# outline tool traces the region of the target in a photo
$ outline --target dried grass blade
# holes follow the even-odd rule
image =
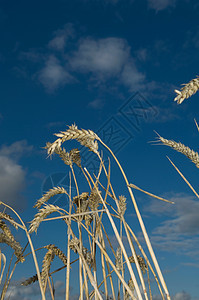
[[[194,119],[196,126],[199,132],[199,126],[196,120],[197,119]]]
[[[133,184],[129,184],[129,187],[136,189],[150,196],[166,202],[173,204],[176,204],[172,201],[170,201],[163,198],[155,195],[146,191],[145,191],[142,189]]]
[[[179,170],[171,160],[168,156],[167,157],[170,162],[174,167],[183,179],[194,193],[197,197],[198,199],[199,197],[199,195],[198,194],[189,182]]]

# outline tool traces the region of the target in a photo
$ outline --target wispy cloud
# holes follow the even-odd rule
[[[139,70],[136,64],[136,60],[132,55],[131,48],[126,40],[122,38],[110,37],[100,39],[89,37],[78,38],[78,34],[75,30],[73,25],[70,23],[53,33],[53,37],[44,49],[32,49],[20,53],[19,59],[32,62],[38,70],[33,77],[38,79],[48,92],[52,92],[61,87],[78,81],[78,76],[82,73],[88,77],[88,82],[92,82],[96,86],[108,85],[108,80],[112,80],[112,86],[124,85],[130,90],[134,89],[135,90],[145,85],[145,74]],[[141,55],[143,58],[146,54],[142,51]],[[66,47],[68,42],[70,47]]]
[[[184,291],[180,292],[179,292],[175,294],[172,298],[172,300],[191,300],[191,295],[188,293]],[[163,298],[159,295],[153,295],[153,300],[160,300]]]
[[[0,194],[0,200],[10,205],[15,208],[21,209],[24,208],[25,200],[22,195],[22,192],[25,186],[25,180],[26,172],[24,168],[18,163],[19,158],[24,155],[32,151],[32,146],[28,146],[26,141],[18,141],[8,146],[2,146],[0,150],[0,187],[1,185]]]
[[[88,103],[88,107],[99,110],[99,109],[103,108],[104,104],[104,101],[102,99],[98,98],[97,98],[92,101]]]
[[[173,300],[191,300],[191,295],[187,293],[185,291],[175,294],[175,297],[174,295]]]
[[[28,286],[21,286],[19,282],[13,282],[9,287],[6,295],[10,297],[8,298],[11,300],[21,299],[22,300],[38,300],[41,295],[40,289],[37,281],[36,283],[35,283]],[[58,280],[54,282],[55,294],[55,299],[60,300],[64,299],[65,293],[65,286],[63,282],[59,280]],[[73,294],[72,295],[73,289],[71,286],[70,288],[71,293],[70,298],[72,300],[76,300],[80,298],[77,295]],[[46,294],[47,298],[50,298],[50,294],[48,286],[47,289]],[[20,281],[21,283],[24,279],[24,278]]]
[[[193,197],[182,194],[177,194],[170,197],[164,197],[176,203],[173,205],[166,205],[166,203],[161,203],[156,201],[152,201],[150,205],[146,209],[146,211],[159,216],[164,214],[167,218],[167,219],[154,228],[152,234],[152,239],[155,245],[160,248],[167,251],[174,251],[178,253],[185,254],[191,256],[197,257],[199,253],[199,239],[198,235],[199,229],[199,201]]]
[[[159,1],[155,0],[148,0],[148,2],[149,8],[153,9],[157,11],[160,11],[166,9],[170,7],[175,7],[176,3],[176,0],[157,0]]]
[[[51,92],[60,87],[70,82],[74,82],[74,77],[63,67],[61,63],[54,55],[50,55],[47,59],[44,67],[39,71],[38,76],[39,81],[43,84],[46,89],[47,90]]]
[[[159,40],[151,49],[135,49],[131,47],[126,39],[117,37],[98,38],[90,37],[80,37],[80,32],[77,31],[71,23],[65,25],[62,29],[58,30],[53,33],[53,37],[44,48],[21,52],[20,60],[28,60],[34,64],[34,69],[39,69],[32,78],[37,79],[43,85],[47,92],[53,92],[59,88],[66,85],[79,82],[78,78],[83,73],[86,77],[88,84],[101,89],[110,90],[110,85],[116,90],[123,86],[131,92],[140,91],[146,94],[153,95],[157,90],[159,95],[161,86],[156,82],[149,81],[142,68],[141,64],[151,60],[166,51],[168,51],[168,43]],[[95,101],[90,107],[96,108]]]
[[[105,79],[108,77],[117,76],[121,71],[125,63],[127,63],[130,53],[130,48],[127,43],[124,39],[114,38],[96,39],[87,38],[80,40],[78,50],[74,52],[73,56],[70,62],[72,67],[76,71],[84,72],[86,73],[90,72],[95,74],[95,76],[100,77]]]
[[[77,72],[81,72],[91,74],[91,78],[99,82],[104,82],[108,79],[114,79],[116,84],[121,84],[127,86],[131,90],[136,90],[144,86],[145,82],[145,75],[140,71],[139,71],[133,58],[131,54],[131,49],[129,45],[125,39],[117,38],[94,39],[88,38],[80,40],[78,50],[74,52],[74,53],[70,62],[73,70]]]
[[[63,51],[65,48],[67,42],[69,38],[70,38],[74,37],[75,33],[75,31],[73,26],[70,22],[63,27],[63,29],[56,30],[53,34],[53,39],[49,41],[48,46],[49,48],[54,49],[59,51]]]

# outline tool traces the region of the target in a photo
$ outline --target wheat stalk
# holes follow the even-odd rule
[[[2,280],[6,265],[6,255],[5,257],[4,253],[1,252],[1,248],[0,251],[0,273],[1,271],[0,278],[0,286],[2,281]],[[3,263],[3,268],[2,265],[2,261]]]
[[[140,188],[135,185],[130,183],[129,186],[130,187],[138,190],[150,196],[160,200],[166,202],[173,204],[174,204],[174,202],[163,198],[155,195],[144,190]]]
[[[176,100],[178,104],[180,104],[186,99],[190,97],[194,94],[199,90],[199,78],[197,75],[197,78],[193,79],[188,83],[186,84],[182,84],[185,86],[179,91],[180,90],[176,90],[174,91],[178,94],[177,95],[174,100],[175,102]]]
[[[199,157],[198,153],[192,150],[188,147],[179,142],[179,143],[176,142],[172,140],[168,140],[160,136],[159,135],[159,139],[163,144],[173,148],[175,150],[183,154],[189,158],[196,166],[198,169],[199,167]]]

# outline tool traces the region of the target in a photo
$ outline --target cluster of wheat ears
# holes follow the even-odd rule
[[[25,286],[38,282],[43,300],[47,297],[47,290],[50,298],[55,299],[55,292],[52,275],[65,268],[65,299],[70,299],[69,291],[72,268],[74,263],[78,264],[79,299],[153,299],[153,288],[159,291],[162,299],[170,299],[170,295],[155,255],[142,218],[133,194],[132,189],[136,189],[160,200],[170,202],[168,205],[174,203],[145,191],[129,182],[122,167],[111,149],[91,130],[78,129],[76,125],[72,125],[65,131],[55,134],[58,138],[52,143],[47,143],[45,147],[49,156],[58,155],[69,168],[70,179],[75,183],[76,196],[72,196],[70,183],[69,191],[59,186],[51,189],[38,200],[34,206],[38,211],[28,228],[16,211],[4,202],[0,202],[2,209],[0,213],[0,242],[8,245],[14,252],[7,270],[6,265],[6,255],[0,250],[0,270],[1,300],[6,299],[9,286],[14,272],[17,265],[24,262],[32,254],[37,274],[20,283]],[[126,197],[122,195],[116,195],[111,180],[110,158],[108,166],[104,164],[103,158],[98,149],[99,143],[105,147],[117,164],[121,172],[131,200],[146,243],[142,246],[129,224],[125,221]],[[53,220],[63,223],[67,228],[65,253],[53,244],[43,246],[39,249],[35,249],[32,240],[31,234],[37,231],[42,222]],[[97,174],[92,174],[82,166],[80,153],[79,149],[72,149],[68,153],[62,145],[67,140],[75,140],[92,151],[99,161],[99,169]],[[199,154],[180,143],[158,136],[158,141],[173,148],[186,156],[199,168]],[[184,85],[180,92],[176,90],[177,96],[174,101],[180,102],[194,94],[199,88],[199,77]],[[25,231],[28,241],[24,248],[16,240],[10,229],[13,225],[15,229],[19,228]],[[57,194],[65,194],[68,201],[68,210],[49,203],[50,199]],[[81,171],[87,187],[87,191],[80,191],[77,176],[77,167]],[[46,249],[41,271],[39,267],[36,252],[41,249]],[[51,266],[56,255],[62,265],[59,269],[52,271]],[[111,228],[117,242],[117,247],[112,243],[108,232]],[[179,173],[194,192],[197,197],[199,196],[177,167],[171,162]],[[49,218],[50,214],[56,214],[56,216]],[[31,251],[25,254],[29,246]]]

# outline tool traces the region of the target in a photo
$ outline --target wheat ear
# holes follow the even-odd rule
[[[57,206],[51,205],[53,204],[48,205],[46,204],[43,208],[39,209],[39,211],[35,216],[33,220],[31,222],[29,232],[30,233],[35,232],[33,231],[37,232],[37,230],[41,222],[49,215],[54,212],[58,211],[60,208]]]
[[[58,258],[59,256],[60,260],[65,264],[63,265],[67,265],[67,257],[65,255],[59,248],[52,244],[50,244],[46,246],[43,247],[49,250],[51,249]]]
[[[58,137],[58,139],[56,141],[51,144],[49,143],[46,144],[47,151],[49,155],[52,155],[58,149],[61,147],[62,143],[66,141],[67,140],[75,139],[76,140],[82,145],[87,147],[96,154],[98,151],[98,144],[96,140],[98,137],[94,132],[90,130],[78,129],[76,125],[70,125],[72,126],[67,126],[69,127],[67,131],[62,131],[59,133],[54,135]]]
[[[41,276],[41,279],[43,287],[45,287],[46,282],[48,277],[51,264],[52,260],[53,262],[54,256],[55,255],[53,250],[51,249],[49,249],[45,255],[43,261]]]
[[[22,282],[21,281],[21,285],[26,286],[27,286],[37,281],[38,281],[38,277],[37,274],[29,278]]]
[[[10,215],[6,213],[0,212],[0,219],[4,219],[8,221],[9,221],[9,223],[13,225],[16,229],[18,229],[18,225],[15,221]]]
[[[0,220],[0,227],[5,234],[10,240],[14,242],[15,240],[15,239],[10,229],[5,223],[4,221]]]
[[[39,208],[52,197],[58,194],[67,194],[67,191],[62,187],[53,187],[55,188],[51,189],[43,195],[43,197],[38,200],[34,206],[34,208]]]
[[[174,91],[178,94],[177,95],[174,100],[175,102],[176,100],[178,104],[180,104],[186,99],[190,97],[194,94],[199,90],[199,77],[197,76],[198,77],[192,80],[188,83],[186,84],[182,84],[185,86],[179,91],[180,90],[176,90]]]
[[[22,262],[25,260],[23,256],[22,255],[22,248],[20,244],[15,240],[9,238],[5,233],[1,233],[0,236],[0,243],[5,243],[9,246],[14,250],[14,253],[18,260]]]
[[[196,166],[198,169],[199,167],[199,157],[198,153],[192,150],[188,147],[179,142],[179,143],[176,142],[172,140],[168,140],[160,136],[159,135],[159,139],[163,144],[173,148],[175,150],[183,154],[189,158]]]

